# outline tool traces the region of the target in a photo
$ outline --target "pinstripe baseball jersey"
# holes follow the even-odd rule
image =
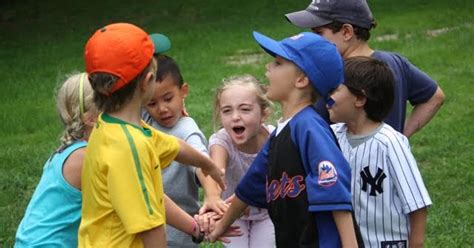
[[[419,171],[415,160],[410,150],[408,139],[388,125],[383,123],[378,132],[369,137],[363,142],[354,147],[351,146],[350,141],[354,137],[348,137],[347,126],[342,123],[331,125],[345,157],[349,162],[352,170],[351,188],[353,193],[352,198],[356,220],[359,226],[366,247],[408,247],[408,239],[410,230],[409,213],[428,206],[432,203]]]

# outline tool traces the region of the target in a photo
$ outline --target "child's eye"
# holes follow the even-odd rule
[[[163,101],[167,102],[171,102],[173,98],[174,97],[167,97],[163,99],[165,100]]]
[[[223,114],[226,114],[230,112],[230,110],[228,109],[225,109],[221,110],[222,115]]]
[[[153,101],[150,101],[147,105],[148,107],[152,107],[156,105],[157,104]]]

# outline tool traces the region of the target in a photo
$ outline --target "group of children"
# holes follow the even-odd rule
[[[427,208],[431,202],[406,138],[382,121],[393,106],[393,76],[385,63],[369,57],[354,57],[343,61],[335,45],[318,35],[306,32],[278,41],[254,32],[255,41],[275,59],[265,67],[269,84],[265,91],[253,75],[245,75],[227,78],[215,93],[214,120],[219,129],[207,140],[195,122],[186,112],[184,101],[188,94],[188,88],[175,61],[163,53],[164,37],[151,37],[132,24],[116,23],[97,30],[85,45],[86,72],[71,76],[58,91],[57,107],[66,130],[61,145],[46,162],[42,177],[17,231],[15,247],[55,246],[75,247],[194,247],[205,238],[211,242],[222,240],[229,247],[403,247],[423,245]],[[281,104],[282,116],[275,127],[265,123],[272,106],[271,101]],[[319,99],[325,99],[331,120],[337,124],[330,126],[316,111],[313,104]],[[198,187],[203,186],[205,197],[201,210],[198,201]]]

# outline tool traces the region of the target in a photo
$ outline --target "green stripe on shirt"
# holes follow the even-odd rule
[[[134,161],[135,167],[136,170],[139,178],[140,186],[141,184],[141,189],[145,199],[146,205],[148,209],[149,214],[153,214],[153,210],[151,207],[149,198],[146,186],[143,178],[143,174],[141,168],[137,150],[132,136],[128,130],[125,124],[120,124],[125,133],[131,149]]]

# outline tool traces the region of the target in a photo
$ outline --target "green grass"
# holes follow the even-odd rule
[[[183,0],[179,1],[143,1],[128,3],[121,1],[75,1],[71,3],[60,1],[7,0],[0,3],[0,67],[2,86],[0,93],[0,217],[0,247],[12,247],[16,229],[41,174],[43,163],[58,143],[61,127],[54,108],[54,89],[67,73],[84,70],[82,53],[85,42],[95,29],[112,22],[123,21],[135,23],[149,32],[163,32],[171,38],[173,47],[169,54],[177,60],[190,87],[190,95],[187,100],[187,108],[208,136],[212,133],[211,115],[213,91],[224,77],[250,72],[263,80],[264,64],[271,59],[263,54],[252,38],[251,31],[256,30],[275,38],[282,38],[301,31],[285,21],[282,14],[305,8],[309,1],[267,1],[216,1]],[[472,44],[474,37],[473,2],[468,0],[410,0],[368,0],[379,24],[372,33],[371,44],[374,48],[399,52],[439,82],[446,95],[446,102],[433,121],[411,139],[411,145],[434,203],[429,213],[426,247],[473,247],[474,219],[474,172],[472,168],[474,159],[473,95],[474,89],[474,50]],[[429,36],[427,30],[451,28],[437,36]],[[256,62],[240,65],[230,62],[257,57]],[[399,39],[380,41],[376,38],[397,34]]]

